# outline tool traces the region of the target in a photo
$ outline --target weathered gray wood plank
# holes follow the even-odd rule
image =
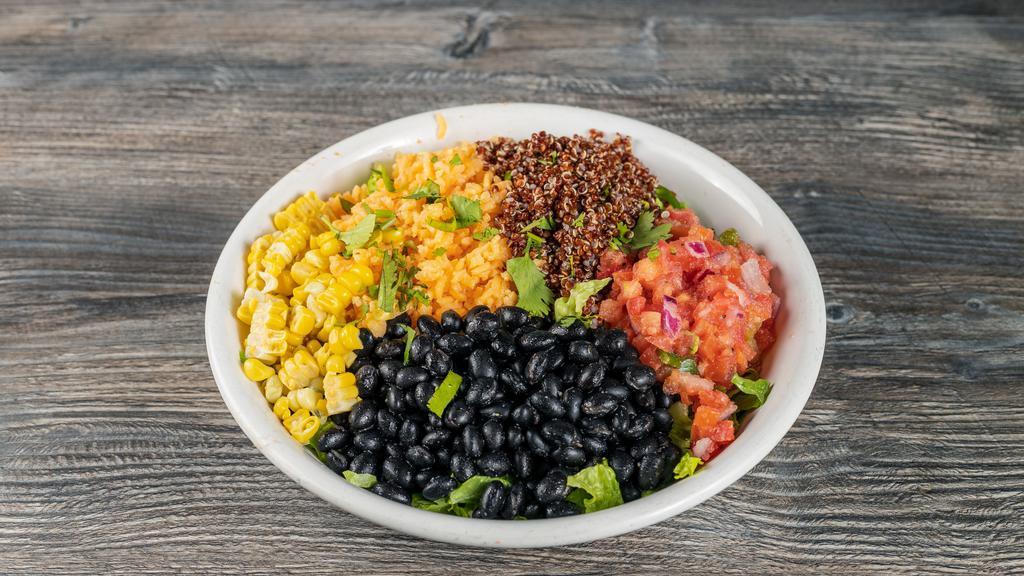
[[[914,1],[895,8],[882,1],[757,3],[491,3],[485,8],[439,2],[337,3],[64,2],[11,0],[0,4],[0,387],[0,570],[12,574],[154,573],[172,571],[235,573],[489,573],[691,572],[703,566],[729,573],[1024,573],[1024,259],[1024,7],[1014,2]],[[454,548],[408,538],[338,512],[291,483],[251,446],[221,403],[206,362],[201,320],[206,285],[219,249],[243,211],[281,175],[322,147],[382,121],[436,107],[502,100],[568,103],[626,114],[682,134],[732,161],[773,195],[803,233],[819,266],[829,308],[829,344],[818,388],[796,426],[768,458],[729,490],[682,516],[619,538],[559,549],[507,552]]]

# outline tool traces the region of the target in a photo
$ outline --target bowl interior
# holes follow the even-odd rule
[[[815,266],[799,234],[781,210],[756,184],[723,160],[691,142],[664,130],[624,117],[578,108],[528,104],[490,104],[442,110],[448,126],[446,137],[437,140],[435,113],[425,113],[381,125],[331,146],[294,169],[268,191],[241,220],[225,246],[212,277],[206,309],[206,339],[211,368],[228,408],[257,448],[290,477],[324,499],[356,515],[413,535],[447,542],[488,546],[547,546],[573,543],[623,533],[658,521],[696,505],[729,485],[761,460],[780,440],[801,411],[817,377],[825,341],[824,300]],[[585,133],[592,128],[632,136],[636,154],[660,180],[698,213],[704,223],[720,230],[731,226],[776,264],[771,283],[783,301],[777,327],[777,341],[765,359],[763,374],[775,384],[769,400],[747,423],[735,442],[694,476],[638,501],[587,516],[519,522],[466,519],[427,512],[395,503],[350,485],[323,465],[286,434],[254,384],[246,379],[237,360],[242,334],[234,315],[244,284],[246,251],[252,240],[272,229],[271,215],[310,189],[325,197],[366,180],[372,161],[389,161],[396,151],[431,150],[499,135],[520,138],[542,129],[555,134]]]

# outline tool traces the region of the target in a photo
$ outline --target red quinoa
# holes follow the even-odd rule
[[[495,222],[516,255],[523,254],[528,236],[521,230],[537,219],[549,216],[554,223],[551,231],[534,228],[528,231],[546,240],[533,253],[554,291],[566,295],[575,283],[595,278],[600,255],[607,247],[610,239],[618,234],[617,223],[632,229],[639,214],[652,205],[656,178],[633,154],[630,138],[618,134],[610,141],[605,141],[603,133],[591,129],[589,136],[555,137],[542,131],[521,142],[503,138],[478,142],[478,152],[492,171],[513,183]],[[579,226],[573,225],[582,212],[583,220]]]

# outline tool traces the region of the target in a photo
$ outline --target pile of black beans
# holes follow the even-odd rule
[[[372,492],[405,504],[417,493],[430,500],[441,500],[468,478],[478,475],[511,478],[511,486],[495,481],[487,486],[473,515],[480,518],[555,517],[581,513],[567,498],[566,477],[605,458],[617,475],[625,502],[668,483],[681,453],[667,438],[673,422],[668,410],[672,399],[663,393],[652,369],[641,364],[624,331],[588,327],[578,322],[568,328],[530,314],[518,307],[503,307],[493,312],[480,305],[462,317],[450,310],[437,319],[426,315],[418,318],[407,365],[403,363],[409,317],[404,314],[390,321],[384,338],[376,338],[365,329],[359,334],[364,346],[353,366],[361,400],[350,413],[331,416],[336,426],[321,435],[317,443],[329,466],[339,474],[346,470],[378,477]],[[427,409],[427,402],[450,370],[463,378],[458,392],[439,418]]]

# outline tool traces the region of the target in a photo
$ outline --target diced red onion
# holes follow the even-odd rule
[[[729,263],[729,261],[731,258],[731,254],[727,251],[722,251],[712,257],[710,261],[712,265],[717,267],[721,267]]]
[[[748,305],[748,298],[746,293],[741,289],[730,281],[726,281],[726,287],[737,296],[740,305],[744,307]]]
[[[692,451],[694,456],[702,460],[707,461],[713,442],[710,438],[702,438],[694,442]]]
[[[695,257],[704,258],[708,257],[708,252],[707,248],[703,242],[699,241],[691,241],[684,244],[690,254]]]
[[[661,317],[661,326],[663,331],[670,337],[675,337],[678,333],[682,326],[682,319],[679,312],[677,302],[673,297],[665,295],[663,298]]]
[[[754,257],[744,262],[741,266],[741,274],[744,282],[750,290],[757,294],[765,294],[770,292],[771,290],[762,273],[758,262]]]
[[[730,402],[729,406],[720,414],[719,419],[720,421],[724,420],[728,418],[737,411],[737,404]]]

